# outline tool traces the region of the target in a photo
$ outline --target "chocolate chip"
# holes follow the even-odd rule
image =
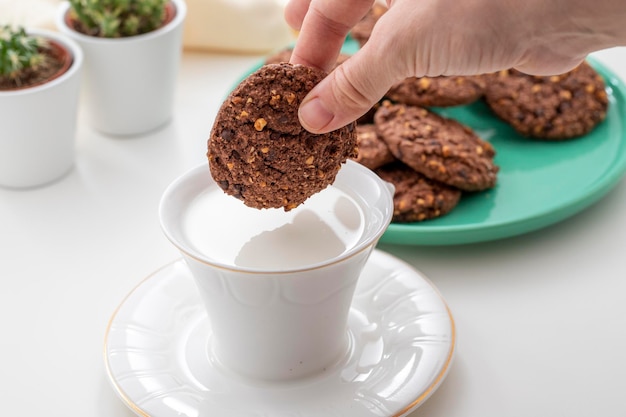
[[[233,130],[229,129],[223,129],[220,135],[220,137],[226,141],[229,141],[233,139],[234,134]]]

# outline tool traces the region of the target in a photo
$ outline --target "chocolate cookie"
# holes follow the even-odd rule
[[[351,37],[357,41],[361,47],[366,43],[369,38],[376,23],[383,14],[387,12],[388,8],[384,5],[380,3],[375,3],[362,20],[357,23],[352,29],[350,33]]]
[[[371,124],[357,124],[357,134],[358,156],[354,159],[363,165],[373,170],[379,167],[395,160],[386,143],[378,137],[375,125]]]
[[[333,182],[338,171],[347,158],[356,156],[356,128],[354,123],[329,133],[318,135],[306,131],[300,124],[297,113],[301,100],[326,75],[322,71],[303,66],[284,63],[263,66],[244,80],[231,93],[218,111],[208,143],[208,157],[211,174],[216,182],[226,193],[243,200],[246,205],[256,208],[284,208],[285,212],[296,207],[313,194],[319,192]]]
[[[442,117],[424,108],[399,104],[395,104],[385,101],[375,114],[375,122],[379,135],[386,143],[394,156],[417,171],[430,178],[466,191],[478,191],[493,187],[496,183],[498,168],[493,161],[495,151],[491,144],[479,138],[471,129],[454,120]]]
[[[394,202],[393,222],[413,222],[426,220],[442,216],[450,212],[459,202],[461,195],[461,191],[455,188],[430,179],[399,161],[380,167],[374,171],[383,179],[395,185]]]
[[[386,94],[386,98],[396,102],[410,105],[426,107],[447,107],[468,104],[480,99],[484,95],[486,87],[486,81],[485,77],[481,75],[476,76],[451,76],[429,77],[410,77],[395,84]]]
[[[491,75],[485,98],[487,103],[496,115],[511,125],[516,131],[525,136],[549,140],[563,140],[586,134],[605,118],[608,106],[608,100],[603,79],[588,63],[584,62],[572,71],[561,75],[549,76],[531,76],[512,69]]]

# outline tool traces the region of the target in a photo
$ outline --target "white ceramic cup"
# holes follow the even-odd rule
[[[347,319],[358,278],[372,250],[391,221],[393,210],[393,187],[368,169],[349,160],[341,169],[332,187],[346,194],[359,206],[361,214],[359,233],[353,243],[339,254],[301,266],[263,268],[239,266],[232,262],[214,258],[215,254],[199,250],[190,237],[185,217],[190,207],[202,193],[213,191],[223,193],[212,179],[207,164],[192,169],[175,180],[165,191],[160,202],[159,213],[162,228],[166,236],[181,252],[194,278],[207,311],[212,335],[208,348],[213,359],[227,369],[248,377],[269,380],[286,380],[320,373],[337,363],[348,353]],[[306,204],[291,211],[306,210]],[[260,210],[246,208],[253,215]],[[215,221],[238,221],[224,218]],[[217,235],[213,239],[228,239]],[[211,216],[210,207],[205,215]]]

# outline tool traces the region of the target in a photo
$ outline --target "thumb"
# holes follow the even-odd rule
[[[364,114],[377,102],[381,99],[393,83],[403,78],[398,68],[389,67],[389,60],[383,59],[383,55],[379,51],[384,51],[373,43],[368,42],[356,53],[343,63],[334,69],[330,74],[311,90],[302,102],[299,111],[300,122],[305,129],[313,133],[321,134],[335,130],[342,127],[355,120]]]

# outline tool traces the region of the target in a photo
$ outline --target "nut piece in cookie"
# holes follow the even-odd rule
[[[386,143],[377,136],[376,127],[372,124],[357,124],[357,134],[358,156],[354,160],[360,163],[368,168],[373,170],[381,166],[394,161],[395,158],[390,151]]]
[[[372,7],[361,21],[360,21],[351,29],[350,35],[358,42],[361,47],[368,41],[374,27],[376,23],[383,14],[387,12],[388,8],[381,3],[375,2]]]
[[[461,191],[455,188],[430,179],[400,162],[396,162],[380,167],[374,171],[383,179],[395,185],[393,222],[415,222],[440,217],[450,212],[459,202],[461,195]]]
[[[379,135],[386,143],[394,156],[417,171],[430,178],[466,191],[478,191],[494,187],[496,183],[498,168],[494,163],[495,151],[491,144],[478,137],[472,129],[454,120],[442,117],[424,108],[399,104],[395,104],[385,101],[375,114],[375,124]]]
[[[395,102],[410,105],[426,107],[446,107],[469,104],[483,97],[486,87],[486,78],[482,75],[474,76],[450,76],[428,77],[409,77],[397,83],[386,93],[385,97]]]
[[[208,142],[208,159],[212,177],[225,192],[242,200],[246,205],[256,208],[282,208],[286,211],[291,210],[332,183],[341,166],[348,158],[356,156],[356,128],[354,123],[329,133],[318,135],[306,131],[301,125],[298,118],[298,108],[302,99],[326,75],[322,71],[304,66],[283,63],[263,66],[240,83],[231,93],[218,111]]]
[[[547,140],[563,140],[583,135],[589,132],[607,116],[608,100],[603,79],[588,63],[584,62],[571,71],[561,75],[549,76],[531,76],[512,69],[499,72],[490,76],[489,83],[485,96],[486,102],[496,115],[509,124],[521,135]]]

